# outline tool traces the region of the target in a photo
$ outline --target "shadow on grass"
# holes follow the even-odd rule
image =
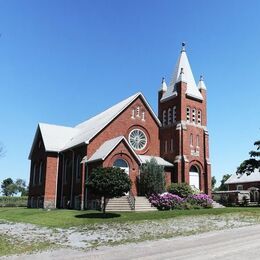
[[[79,218],[87,218],[92,219],[96,218],[99,219],[103,219],[116,218],[121,216],[120,214],[114,213],[108,213],[104,214],[100,212],[101,213],[89,213],[77,215],[74,217]]]

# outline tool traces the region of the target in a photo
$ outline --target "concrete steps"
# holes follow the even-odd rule
[[[136,212],[145,211],[156,211],[158,210],[154,207],[152,207],[151,203],[149,201],[146,197],[141,197],[137,196],[139,197],[135,197],[135,210]]]
[[[119,211],[132,211],[128,200],[127,196],[122,196],[124,197],[109,199],[109,200],[106,207],[106,211],[114,212]]]
[[[130,205],[129,203],[128,196],[122,196],[124,197],[109,199],[109,200],[107,204],[106,209],[107,212],[132,211],[140,212],[151,211],[156,211],[158,210],[154,207],[152,207],[149,201],[146,197],[138,197],[140,196],[135,197],[135,210],[132,210]]]
[[[226,207],[221,204],[215,201],[213,201],[212,206],[214,208],[224,208]]]

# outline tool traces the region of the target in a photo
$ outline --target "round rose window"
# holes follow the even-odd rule
[[[144,149],[147,143],[147,138],[145,134],[142,130],[138,129],[135,129],[131,131],[129,135],[129,142],[133,149],[137,150],[141,150]]]

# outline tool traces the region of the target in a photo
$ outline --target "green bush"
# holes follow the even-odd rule
[[[0,207],[25,207],[27,206],[27,202],[28,198],[27,196],[17,197],[5,196],[1,196],[0,199]]]
[[[167,189],[167,190],[169,193],[177,195],[183,198],[185,198],[189,196],[189,195],[193,195],[194,194],[194,190],[191,187],[191,186],[186,183],[172,183]]]

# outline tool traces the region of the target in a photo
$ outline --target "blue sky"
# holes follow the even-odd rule
[[[169,83],[183,41],[187,42],[187,51],[196,81],[203,72],[208,90],[208,125],[210,136],[210,150],[212,166],[212,173],[219,180],[223,174],[234,172],[240,162],[248,157],[248,151],[253,148],[253,142],[260,138],[259,120],[260,110],[259,102],[260,90],[260,2],[256,0],[246,1],[210,1],[206,0],[188,1],[165,0],[159,1],[152,0],[70,1],[39,1],[0,1],[0,119],[0,140],[6,147],[6,156],[0,160],[0,181],[7,177],[29,179],[29,165],[28,156],[38,121],[43,122],[72,126],[103,110],[138,91],[142,91],[156,112],[157,110],[157,92],[163,75]]]

